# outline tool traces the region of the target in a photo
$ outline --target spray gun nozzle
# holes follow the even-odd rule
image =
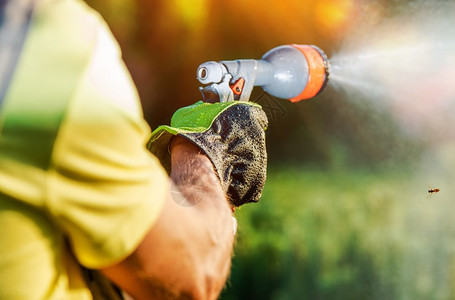
[[[210,61],[200,65],[197,71],[197,78],[203,84],[210,85],[200,89],[206,102],[222,101],[221,99],[248,101],[250,95],[254,86],[260,86],[267,92],[273,96],[296,102],[305,99],[310,99],[322,91],[327,84],[330,66],[326,55],[319,47],[311,45],[298,45],[294,44],[276,47],[264,54],[261,60],[244,59],[240,60],[215,62]],[[231,89],[226,89],[226,75],[230,75],[229,85]],[[218,92],[226,95],[212,96]],[[238,82],[242,82],[242,88],[239,88]]]

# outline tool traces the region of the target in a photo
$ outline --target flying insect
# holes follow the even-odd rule
[[[437,193],[441,190],[437,188],[430,188],[428,191],[429,195],[431,195],[435,193]]]

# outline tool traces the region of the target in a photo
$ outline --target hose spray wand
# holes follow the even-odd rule
[[[214,103],[238,100],[243,101],[248,101],[254,86],[261,86],[263,90],[273,96],[295,102],[314,97],[323,90],[329,80],[329,62],[327,56],[319,47],[312,45],[301,45],[294,44],[279,46],[272,49],[263,55],[262,59],[258,60],[250,59],[243,59],[217,62],[211,61],[201,64],[197,70],[197,80],[206,87],[200,87],[204,102]]]

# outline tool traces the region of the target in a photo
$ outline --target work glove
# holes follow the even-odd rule
[[[162,163],[166,170],[170,173],[170,160],[169,144],[172,137],[176,135],[183,137],[199,147],[208,157],[212,163],[226,195],[232,205],[237,206],[250,202],[256,202],[260,199],[265,182],[267,158],[265,140],[265,130],[268,124],[268,120],[260,105],[249,102],[232,101],[220,103],[207,103],[200,101],[192,105],[177,110],[171,120],[171,126],[161,126],[153,131],[147,147]]]

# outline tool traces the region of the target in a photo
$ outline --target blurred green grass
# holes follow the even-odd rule
[[[455,291],[452,287],[455,277],[455,246],[453,242],[455,227],[452,215],[454,208],[450,197],[452,188],[441,179],[441,193],[429,196],[427,192],[428,187],[411,172],[391,171],[379,173],[370,171],[321,171],[282,167],[270,169],[262,200],[259,204],[247,205],[236,211],[239,226],[231,276],[221,299],[448,299],[454,299]]]

